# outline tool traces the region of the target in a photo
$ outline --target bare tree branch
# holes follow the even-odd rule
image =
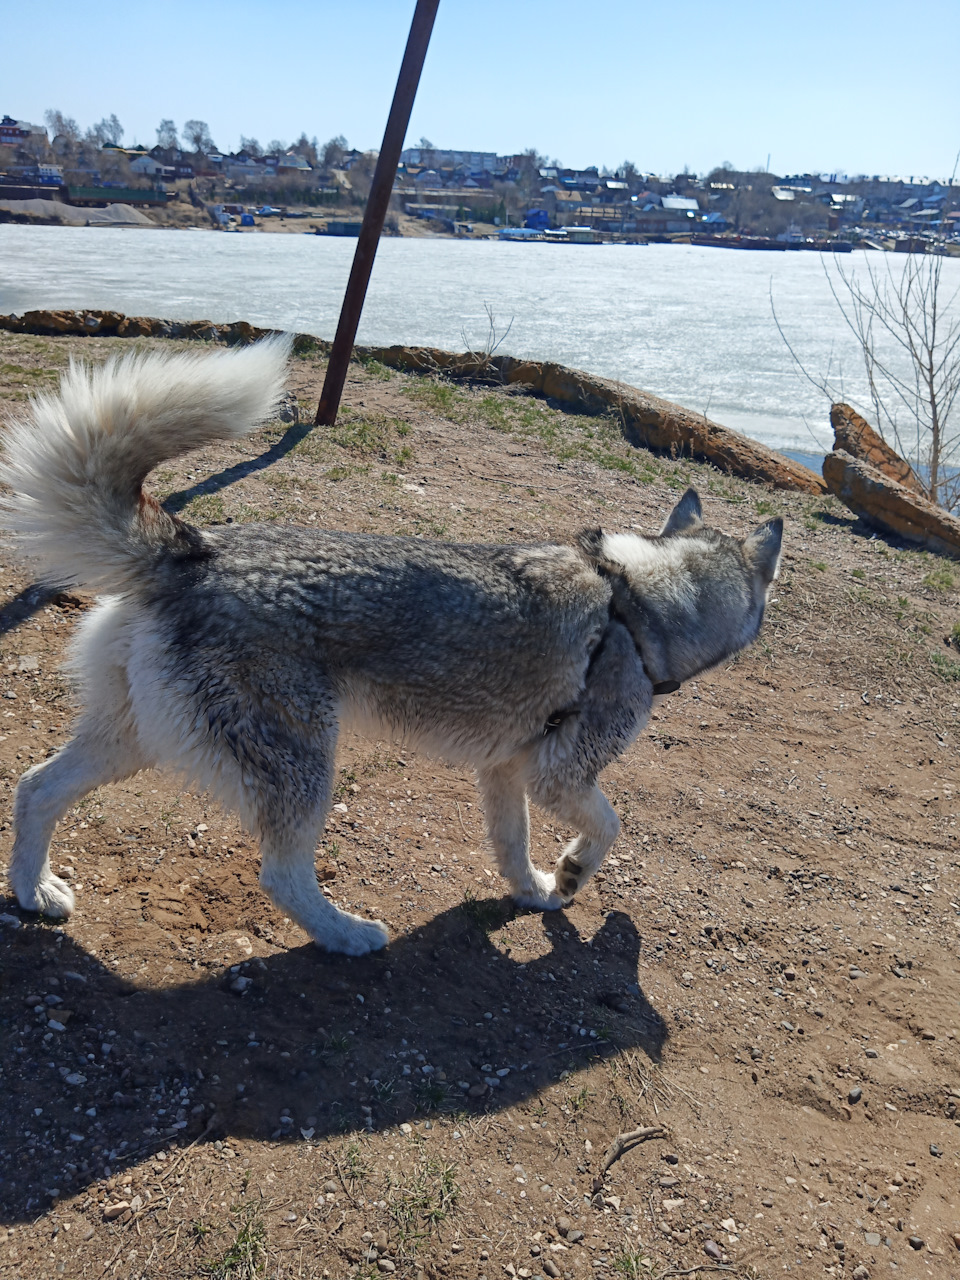
[[[863,271],[850,269],[832,255],[821,259],[826,282],[843,320],[860,349],[877,430],[912,462],[928,497],[951,511],[960,504],[960,427],[954,415],[960,391],[960,286],[949,293],[943,280],[944,246],[935,241],[926,253],[886,256],[881,267],[867,257]],[[809,382],[833,401],[839,398],[832,377],[811,375],[787,337],[775,310],[771,285],[771,308],[775,325],[797,368]]]

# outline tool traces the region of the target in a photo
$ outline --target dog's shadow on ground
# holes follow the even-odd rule
[[[309,945],[271,955],[185,986],[136,988],[52,926],[24,918],[23,928],[2,930],[5,976],[0,998],[4,1115],[0,1153],[0,1205],[9,1221],[31,1218],[51,1204],[52,1193],[73,1194],[109,1170],[114,1174],[173,1144],[236,1138],[295,1142],[382,1128],[440,1113],[489,1112],[522,1103],[596,1057],[609,1057],[637,1047],[656,1062],[667,1039],[667,1025],[638,987],[639,934],[626,914],[611,912],[595,937],[585,942],[562,913],[543,917],[546,955],[515,961],[503,941],[489,933],[491,913],[505,923],[512,912],[502,903],[480,903],[452,909],[392,943],[386,951],[357,960],[326,956]]]

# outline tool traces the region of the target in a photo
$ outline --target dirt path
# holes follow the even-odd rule
[[[673,1276],[955,1276],[960,1273],[960,981],[960,885],[957,836],[958,570],[944,561],[873,538],[832,501],[794,497],[630,450],[607,421],[574,417],[502,388],[458,388],[369,366],[353,368],[340,425],[331,433],[277,425],[238,445],[203,452],[157,472],[152,485],[195,522],[263,519],[460,539],[513,541],[568,537],[584,526],[654,529],[688,481],[699,486],[710,523],[740,534],[775,511],[786,518],[784,575],[760,642],[745,656],[672,696],[628,755],[604,777],[624,830],[603,872],[569,911],[547,917],[514,913],[483,853],[481,815],[471,778],[388,743],[344,742],[337,801],[318,863],[335,900],[386,920],[395,939],[385,953],[362,960],[323,957],[257,890],[257,851],[232,818],[156,773],[93,794],[58,828],[52,857],[77,888],[78,912],[63,929],[20,912],[9,893],[0,902],[0,1194],[0,1277],[420,1277],[449,1280]],[[8,854],[10,798],[20,772],[66,739],[71,711],[59,664],[83,600],[42,598],[5,556],[0,617],[0,837]],[[0,333],[0,398],[14,408],[78,351],[95,358],[131,345],[118,339],[47,339]],[[599,1179],[605,1153],[619,1132],[659,1123],[665,1132],[630,1149]],[[293,388],[304,406],[315,404],[324,367],[308,357],[295,361]],[[533,815],[538,860],[546,867],[568,833]]]

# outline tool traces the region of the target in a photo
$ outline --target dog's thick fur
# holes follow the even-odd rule
[[[0,476],[10,487],[3,520],[42,564],[46,581],[102,593],[74,640],[71,661],[84,705],[74,737],[57,755],[24,773],[17,789],[10,880],[22,908],[67,917],[75,906],[71,890],[50,868],[47,849],[57,820],[90,789],[166,763],[237,812],[262,843],[261,885],[275,903],[327,949],[357,956],[387,943],[384,925],[339,911],[318,889],[313,860],[330,804],[338,730],[344,718],[395,735],[477,769],[492,849],[518,903],[536,909],[560,908],[597,869],[618,833],[619,821],[595,782],[600,771],[624,751],[647,721],[657,684],[688,679],[751,643],[758,631],[780,554],[781,522],[772,520],[741,541],[703,526],[697,493],[686,492],[658,537],[588,531],[573,545],[469,545],[254,525],[197,530],[164,511],[141,487],[155,464],[215,440],[241,435],[268,416],[281,391],[289,344],[275,338],[242,351],[192,356],[133,355],[91,371],[72,366],[55,397],[41,397],[8,435]],[[529,855],[528,797],[579,832],[549,874],[535,869]]]

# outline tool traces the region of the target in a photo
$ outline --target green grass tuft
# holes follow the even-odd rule
[[[199,527],[223,523],[226,518],[226,511],[223,499],[219,494],[202,494],[194,498],[182,509],[181,516],[189,523]]]
[[[931,655],[931,664],[935,672],[944,682],[951,683],[960,682],[960,661],[953,658],[939,651],[934,651]]]
[[[954,587],[956,583],[955,575],[944,565],[938,567],[922,578],[922,585],[939,592],[944,592]]]
[[[267,1259],[266,1248],[267,1234],[265,1224],[257,1207],[251,1206],[239,1210],[235,1240],[219,1262],[210,1264],[206,1272],[214,1280],[254,1280],[264,1273]]]

